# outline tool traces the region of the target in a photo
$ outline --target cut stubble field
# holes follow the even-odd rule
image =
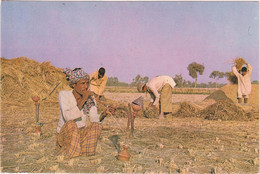
[[[102,133],[98,143],[96,155],[91,157],[79,157],[68,160],[55,156],[56,131],[59,111],[57,102],[51,103],[47,101],[41,105],[40,114],[40,122],[48,123],[42,127],[42,134],[39,138],[33,134],[34,130],[34,104],[29,104],[17,106],[2,102],[1,139],[1,172],[35,172],[40,173],[59,172],[76,173],[80,172],[88,173],[92,173],[96,172],[101,173],[111,172],[126,173],[194,173],[257,173],[259,165],[258,130],[259,125],[258,120],[248,121],[217,121],[207,120],[200,118],[184,118],[169,116],[165,120],[151,119],[147,119],[139,115],[136,119],[135,130],[135,136],[129,140],[129,152],[131,156],[129,162],[121,162],[116,157],[118,153],[109,138],[111,135],[118,135],[120,145],[125,143],[126,132],[122,132],[118,124],[125,130],[126,126],[127,118],[117,117],[109,117],[104,120]],[[149,95],[136,93],[115,93],[105,92],[104,97],[114,100],[127,103],[132,101],[138,97],[143,95],[145,103],[149,101]],[[173,102],[176,103],[185,101],[192,102],[200,102],[205,99],[208,95],[173,94]]]

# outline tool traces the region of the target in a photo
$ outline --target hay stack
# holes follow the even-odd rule
[[[2,102],[21,103],[32,102],[31,97],[35,95],[39,95],[41,99],[47,96],[59,81],[61,81],[61,83],[54,93],[48,99],[48,101],[57,101],[58,96],[58,92],[62,90],[69,89],[68,83],[65,78],[65,76],[60,68],[56,68],[48,62],[39,63],[35,61],[25,57],[18,57],[20,58],[9,59],[1,58],[1,85],[2,89],[1,96]]]
[[[177,113],[174,114],[174,116],[181,117],[193,117],[197,116],[197,111],[198,113],[201,109],[202,108],[193,103],[186,102],[182,102],[180,105],[180,108]]]
[[[200,112],[200,117],[211,120],[220,120],[218,119],[225,121],[230,120],[234,120],[238,121],[243,120],[248,120],[250,119],[250,115],[246,114],[246,113],[243,109],[239,107],[235,104],[227,100],[221,100],[216,103],[212,105],[209,106]]]
[[[228,84],[224,86],[223,87],[216,91],[206,98],[204,99],[207,100],[212,99],[216,101],[223,100],[230,100],[235,103],[237,103],[237,90],[238,86],[234,84]],[[252,105],[255,108],[253,109],[259,110],[259,85],[257,84],[252,84],[252,91],[248,101],[248,104]]]

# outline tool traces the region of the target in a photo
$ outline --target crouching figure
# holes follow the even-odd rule
[[[104,119],[109,112],[107,111],[103,112],[100,116],[97,112],[96,102],[89,89],[89,75],[80,68],[75,68],[73,71],[67,68],[62,71],[66,74],[67,79],[70,83],[72,90],[66,91],[60,91],[59,96],[59,102],[60,112],[58,125],[57,130],[57,141],[56,145],[57,155],[64,155],[65,158],[71,158],[76,157],[82,155],[88,156],[95,155],[96,148],[98,139],[100,136],[102,129],[100,118]]]

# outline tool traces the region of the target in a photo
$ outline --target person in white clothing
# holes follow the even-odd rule
[[[64,155],[66,159],[78,156],[83,155],[87,156],[94,155],[96,149],[97,141],[101,133],[102,128],[101,121],[109,114],[108,110],[104,112],[100,115],[97,112],[96,102],[89,89],[89,75],[80,68],[76,68],[73,70],[66,68],[64,71],[72,89],[68,91],[60,91],[59,96],[59,100],[60,112],[58,125],[57,130],[57,140],[56,147],[58,155]]]
[[[235,65],[232,69],[233,72],[236,76],[238,80],[238,88],[237,95],[238,103],[242,103],[242,98],[244,98],[244,103],[247,103],[249,98],[249,96],[251,93],[251,87],[252,89],[251,80],[252,68],[250,64],[246,63],[247,67],[243,67],[241,70],[241,73],[238,72]]]
[[[151,97],[151,101],[149,105],[149,107],[154,107],[159,104],[159,118],[165,118],[165,115],[171,113],[172,111],[172,90],[175,86],[176,84],[171,76],[157,76],[150,80],[148,83],[144,84],[145,83],[138,84],[137,89],[140,92],[147,92],[149,93]],[[158,91],[161,91],[161,95],[160,95]]]

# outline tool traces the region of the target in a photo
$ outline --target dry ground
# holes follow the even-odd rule
[[[3,101],[2,103],[1,128],[1,172],[42,172],[46,173],[59,172],[75,173],[82,172],[86,173],[101,172],[129,172],[145,172],[149,173],[156,172],[207,173],[214,171],[218,173],[257,173],[259,165],[259,145],[258,120],[248,122],[234,121],[211,121],[198,118],[181,118],[169,117],[165,120],[138,118],[136,120],[135,137],[129,140],[130,144],[129,152],[131,157],[128,163],[117,160],[117,152],[110,140],[108,138],[113,135],[118,135],[120,143],[124,144],[126,132],[122,132],[113,117],[105,118],[103,125],[103,130],[98,144],[96,156],[90,157],[80,157],[69,160],[65,160],[60,157],[55,156],[56,129],[58,121],[58,103],[48,103],[47,101],[40,106],[40,122],[48,123],[42,127],[42,135],[39,137],[33,135],[35,118],[34,113],[34,106],[32,103],[24,105],[24,104],[14,106]],[[173,95],[173,102],[189,101],[198,102],[204,99],[207,95]],[[139,94],[114,94],[106,93],[105,96],[115,100],[129,102],[141,95]],[[124,128],[126,127],[126,118],[116,118],[118,123]],[[145,100],[149,99],[146,97],[144,93]]]
[[[123,102],[131,102],[137,98],[141,96],[143,97],[145,103],[150,101],[150,96],[147,92],[147,94],[143,93],[116,93],[118,92],[113,93],[105,92],[104,95],[105,97],[116,101]],[[196,102],[200,102],[205,99],[208,95],[192,94],[173,94],[172,101],[174,103],[179,102],[190,101],[196,103]]]

